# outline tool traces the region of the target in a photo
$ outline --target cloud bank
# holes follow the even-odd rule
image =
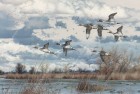
[[[52,66],[50,69],[53,70],[57,66],[62,68],[62,64],[70,63],[77,66],[73,68],[75,70],[79,68],[84,68],[92,70],[97,68],[94,63],[99,58],[98,54],[92,57],[91,54],[91,50],[96,46],[103,47],[107,50],[114,45],[118,45],[122,48],[129,48],[129,50],[135,53],[140,50],[139,48],[140,38],[140,21],[139,17],[140,13],[140,9],[136,7],[128,5],[124,6],[112,0],[112,3],[108,2],[93,0],[13,0],[0,0],[0,48],[1,52],[0,61],[1,65],[0,68],[6,71],[13,70],[16,63],[23,63],[28,65],[28,69],[31,65],[35,65],[39,61],[38,65],[43,59],[45,64],[45,62],[51,62]],[[114,12],[119,13],[115,17],[118,22],[121,22],[124,27],[123,32],[128,36],[126,39],[122,39],[117,43],[114,42],[113,37],[106,32],[104,32],[103,40],[99,41],[97,37],[97,31],[95,30],[92,31],[90,39],[88,40],[85,39],[85,28],[77,26],[80,23],[94,23],[98,18],[107,19],[108,15]],[[72,45],[77,48],[79,52],[72,52],[74,51],[69,52],[69,57],[66,58],[59,47],[53,46],[57,42],[64,42],[65,39],[72,39],[74,43]],[[43,53],[32,48],[33,46],[38,45],[42,47],[45,42],[50,42],[50,49],[56,52],[59,56],[45,55]],[[113,27],[107,27],[111,30],[115,32],[119,26],[115,26]],[[131,0],[125,0],[126,3]],[[93,63],[92,67],[88,65]]]

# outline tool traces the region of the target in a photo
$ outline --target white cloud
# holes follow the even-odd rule
[[[62,68],[62,65],[56,64],[56,62],[63,63],[62,59],[66,58],[66,62],[70,62],[73,64],[79,63],[75,69],[79,69],[77,67],[89,69],[94,69],[98,67],[94,64],[90,66],[86,63],[94,63],[95,59],[99,57],[97,54],[92,57],[90,52],[95,46],[104,47],[104,46],[108,49],[114,45],[119,45],[123,48],[129,46],[134,53],[140,50],[140,49],[136,47],[140,41],[139,34],[138,30],[136,33],[135,26],[140,28],[139,17],[140,13],[139,13],[139,8],[135,7],[138,10],[130,9],[128,8],[132,8],[135,6],[127,5],[123,5],[119,2],[112,0],[112,6],[110,2],[100,3],[104,1],[90,0],[34,0],[0,0],[0,32],[5,33],[5,30],[10,30],[11,32],[15,32],[11,30],[19,31],[21,36],[27,35],[31,32],[31,37],[33,37],[35,44],[40,44],[41,47],[47,41],[51,41],[50,49],[57,52],[58,56],[47,55],[45,56],[43,52],[33,49],[28,45],[23,45],[23,43],[19,44],[14,42],[13,40],[9,41],[10,40],[0,42],[0,54],[2,54],[0,57],[0,61],[2,64],[0,68],[7,67],[7,71],[10,66],[14,67],[17,62],[22,62],[20,63],[26,62],[28,69],[30,65],[34,65],[34,62],[38,60],[39,63],[44,57],[47,59],[53,60],[50,69],[51,70],[55,69],[56,66]],[[113,37],[104,30],[103,39],[101,42],[97,41],[97,30],[92,30],[91,34],[90,39],[86,40],[85,37],[85,28],[77,26],[77,24],[72,20],[71,16],[78,16],[86,18],[81,20],[89,22],[96,18],[100,18],[107,19],[108,15],[114,12],[119,12],[115,17],[117,21],[122,22],[124,26],[123,32],[129,37],[128,41],[115,43],[114,44]],[[65,58],[60,48],[53,47],[56,41],[62,41],[62,39],[69,39],[72,37],[77,39],[79,42],[75,41],[71,44],[79,50],[76,52],[72,51],[68,53],[69,57]],[[55,25],[57,21],[61,21],[67,25],[67,28],[60,28],[58,29]],[[118,26],[111,27],[112,31],[116,32],[116,28],[118,28]],[[127,4],[129,3],[127,1],[122,1]],[[87,21],[87,18],[92,18],[92,19]],[[49,29],[48,28],[49,26],[54,27]],[[27,31],[27,29],[32,30],[34,31]],[[25,28],[21,32],[19,30]],[[25,41],[33,41],[28,39]],[[5,61],[9,63],[5,65]],[[135,42],[134,44],[129,41]],[[134,37],[137,35],[139,37]],[[83,47],[79,49],[78,47]],[[30,60],[30,64],[27,64],[29,62]],[[106,0],[109,1],[111,0]]]
[[[50,15],[66,14],[69,15],[76,15],[90,17],[95,17],[95,18],[99,17],[106,18],[110,13],[114,12],[118,12],[117,18],[122,18],[127,17],[127,15],[124,8],[120,7],[111,7],[105,4],[101,4],[101,3],[90,0],[88,2],[80,1],[72,1],[74,2],[67,0],[28,0],[14,0],[16,1],[8,0],[2,0],[0,4],[0,10],[9,17],[8,18],[8,19],[12,19],[13,23],[10,25],[12,25],[11,29],[20,29],[24,27],[24,22],[28,20],[31,16],[35,16],[35,14],[41,17],[41,16]],[[18,3],[18,7],[17,5]]]
[[[30,0],[13,0],[15,1],[11,0],[0,0],[0,2],[5,3],[3,4],[8,4],[19,5],[27,2],[28,1]]]
[[[140,9],[139,5],[140,1],[138,0],[116,0],[118,1],[114,0],[98,0],[105,3],[109,5],[110,6],[118,6],[130,8],[136,9]]]

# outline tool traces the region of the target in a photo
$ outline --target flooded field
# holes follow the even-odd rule
[[[76,90],[78,83],[82,80],[74,79],[55,79],[47,81],[47,80],[42,83],[30,83],[26,80],[19,80],[15,79],[15,80],[1,78],[0,81],[0,94],[19,94],[26,88],[33,86],[37,88],[43,87],[43,90],[47,92],[43,93],[44,94],[140,94],[140,81],[105,81],[107,82],[103,81],[89,80],[86,81],[92,84],[102,85],[107,86],[112,88],[109,89],[104,91],[92,92],[81,92]]]

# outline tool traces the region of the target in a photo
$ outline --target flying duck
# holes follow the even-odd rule
[[[120,37],[126,38],[126,36],[120,35],[116,32],[117,33],[113,33],[112,31],[107,32],[114,35],[115,42],[116,41],[118,41]]]
[[[81,24],[78,26],[82,26],[86,27],[86,38],[87,40],[90,36],[90,33],[93,28],[93,24],[87,24],[83,25]]]
[[[111,55],[103,50],[103,47],[100,51],[94,50],[91,52],[99,52],[100,57],[102,61],[102,62],[106,63],[106,59],[104,58],[111,56]]]
[[[70,50],[76,50],[69,44],[73,41],[71,40],[67,40],[67,42],[66,40],[64,44],[56,43],[56,45],[58,45],[62,47],[63,49],[64,54],[65,52],[65,56],[67,56],[67,52]]]
[[[112,18],[115,22],[114,16],[118,13],[116,12],[114,13],[113,13],[108,16],[108,20],[106,21],[111,22]]]
[[[56,55],[56,54],[48,49],[49,45],[49,43],[45,43],[47,44],[44,44],[42,48],[40,48],[36,46],[33,48],[38,49],[46,53],[52,54]]]
[[[105,28],[101,25],[99,24],[98,23],[97,28],[93,28],[93,29],[97,29],[98,36],[101,38],[102,36],[102,31],[105,30],[109,30],[107,29],[103,29]]]
[[[117,28],[117,30],[116,34],[121,33],[123,35],[122,31],[123,27],[124,26],[119,26],[121,27]]]

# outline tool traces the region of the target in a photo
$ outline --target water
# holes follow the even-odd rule
[[[109,81],[105,82],[105,81],[88,80],[89,83],[93,84],[97,84],[111,87],[111,89],[109,90],[97,92],[90,92],[86,93],[78,92],[76,89],[76,87],[80,80],[72,79],[58,79],[50,80],[49,82],[47,81],[42,84],[35,83],[37,84],[28,83],[28,81],[26,80],[8,79],[0,78],[0,94],[19,94],[23,89],[29,87],[27,86],[33,85],[37,87],[39,86],[40,87],[39,85],[44,86],[42,87],[48,91],[46,92],[52,92],[54,94],[53,92],[57,92],[57,94],[140,94],[140,81]],[[44,93],[47,94],[49,93]]]

